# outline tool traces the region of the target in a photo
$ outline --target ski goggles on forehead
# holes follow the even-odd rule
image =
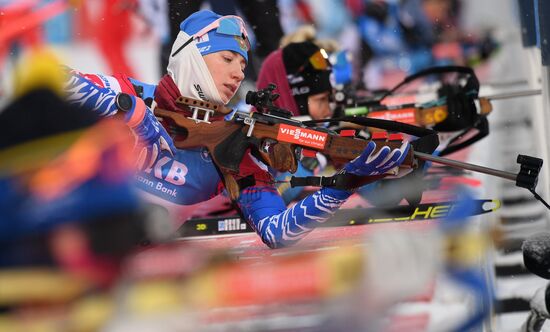
[[[328,55],[326,51],[325,50],[321,48],[309,57],[307,62],[298,71],[302,71],[305,67],[309,65],[316,70],[327,70],[331,68],[331,65],[328,59]]]
[[[234,36],[241,37],[246,41],[247,45],[247,50],[251,49],[250,48],[250,44],[248,42],[248,35],[244,26],[244,22],[240,17],[232,15],[227,15],[229,16],[224,16],[214,21],[202,29],[194,35],[195,38],[199,38],[211,31],[215,29],[217,33]]]
[[[196,39],[198,40],[209,32],[215,29],[217,33],[230,36],[234,36],[238,38],[241,38],[248,52],[251,48],[251,47],[247,32],[245,28],[243,20],[240,17],[232,15],[228,15],[219,18],[214,21],[203,28],[196,33],[185,43],[172,54],[173,57],[178,53],[193,40]]]

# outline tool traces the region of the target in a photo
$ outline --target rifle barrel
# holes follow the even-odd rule
[[[529,82],[526,80],[511,80],[513,81],[498,82],[494,81],[493,83],[492,81],[486,82],[481,82],[481,86],[501,87],[504,86],[523,85],[527,85]]]
[[[441,164],[460,169],[464,169],[469,170],[476,172],[490,175],[514,181],[516,182],[517,174],[477,165],[462,162],[454,160],[441,157],[433,156],[432,155],[416,151],[415,150],[414,155],[420,159],[426,160]]]
[[[513,92],[510,92],[499,94],[489,96],[479,97],[480,98],[484,98],[490,100],[506,99],[513,98],[531,96],[535,95],[539,95],[542,93],[541,89],[532,89],[534,90],[529,90]]]

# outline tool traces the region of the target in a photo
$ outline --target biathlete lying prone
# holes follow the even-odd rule
[[[123,110],[126,124],[145,146],[141,151],[137,184],[146,197],[171,209],[206,201],[224,190],[222,179],[207,150],[203,148],[187,149],[176,149],[171,136],[153,114],[154,107],[181,112],[175,102],[179,95],[226,105],[235,94],[242,81],[250,47],[245,26],[241,18],[236,16],[221,16],[209,11],[203,10],[193,14],[181,23],[181,30],[172,48],[166,75],[155,85],[145,84],[124,75],[106,76],[98,74],[87,74],[71,71],[66,87],[68,98],[71,102],[87,106],[102,116],[112,116]],[[352,194],[352,190],[346,190],[324,187],[288,208],[274,186],[272,177],[263,163],[247,153],[240,164],[237,180],[243,179],[236,202],[242,213],[267,246],[275,248],[294,244],[331,216]],[[400,148],[392,149],[386,146],[375,152],[375,143],[371,141],[360,156],[345,165],[343,171],[350,174],[365,176],[380,175],[402,164],[410,146],[408,142],[403,143]],[[130,105],[122,107],[117,97],[122,92],[132,96]]]

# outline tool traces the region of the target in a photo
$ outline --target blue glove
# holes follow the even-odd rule
[[[391,150],[391,148],[387,146],[382,147],[378,152],[375,152],[376,144],[374,141],[370,141],[365,149],[360,156],[345,165],[344,170],[347,173],[362,176],[371,176],[384,174],[403,163],[408,153],[410,146],[409,142],[404,142],[399,149],[395,149]]]
[[[131,103],[127,104],[126,114],[124,119],[143,146],[139,154],[138,163],[138,168],[141,170],[151,168],[158,158],[162,151],[166,151],[173,157],[176,151],[173,141],[164,128],[158,121],[149,107],[147,107],[142,99],[126,94],[120,94],[117,100],[122,96],[131,98]]]

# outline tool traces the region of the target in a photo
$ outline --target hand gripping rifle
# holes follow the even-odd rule
[[[279,96],[272,93],[276,86],[272,84],[267,88],[256,92],[248,91],[245,102],[255,105],[256,111],[249,112],[233,111],[225,106],[181,96],[175,101],[182,111],[172,111],[156,108],[155,115],[162,117],[175,132],[174,145],[180,149],[206,147],[220,171],[230,198],[237,199],[241,188],[238,182],[239,166],[245,154],[249,150],[269,166],[278,171],[294,173],[297,169],[299,152],[308,155],[319,152],[336,162],[343,163],[354,159],[359,156],[366,147],[370,140],[343,135],[322,127],[312,127],[314,123],[347,121],[362,126],[374,127],[394,132],[405,133],[419,138],[411,143],[411,149],[400,168],[416,168],[426,160],[457,168],[470,170],[515,181],[516,185],[529,190],[550,209],[548,205],[534,191],[538,180],[538,176],[543,163],[542,159],[521,155],[516,159],[521,166],[520,172],[516,174],[439,157],[431,155],[439,143],[436,132],[432,130],[387,120],[351,117],[303,122],[291,119],[289,111],[275,107],[272,102]],[[357,187],[385,176],[361,177],[348,174],[338,174],[331,177],[317,177],[297,178],[290,184],[294,186],[306,185],[335,187],[345,189]],[[383,146],[398,148],[402,145],[401,135],[390,135],[376,140],[378,150]],[[211,117],[224,115],[224,121],[209,121]],[[188,116],[190,110],[192,115]]]

